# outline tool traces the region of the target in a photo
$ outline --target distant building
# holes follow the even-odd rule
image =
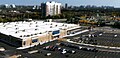
[[[13,4],[12,3],[11,8],[16,8],[16,6],[17,5]]]
[[[40,6],[36,5],[35,6],[34,5],[32,9],[40,9]]]
[[[53,1],[51,2],[41,3],[42,15],[42,16],[46,16],[50,15],[50,16],[54,15],[61,14],[61,3],[58,3]]]
[[[68,8],[68,4],[66,2],[65,6],[66,10]]]
[[[5,8],[9,8],[10,6],[7,4],[5,4]]]
[[[1,6],[4,8],[16,8],[16,5],[14,4],[8,5],[10,4],[6,4]]]

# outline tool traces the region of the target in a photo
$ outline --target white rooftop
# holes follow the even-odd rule
[[[36,21],[27,22],[23,21],[25,22],[14,22],[0,23],[0,32],[4,34],[13,36],[18,38],[23,39],[27,37],[30,37],[38,35],[40,36],[41,34],[41,36],[46,33],[48,33],[48,31],[52,31],[62,29],[60,28],[64,29],[68,29],[76,27],[80,27],[74,24],[59,23],[54,22],[50,22]]]

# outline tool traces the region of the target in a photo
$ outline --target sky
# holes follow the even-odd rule
[[[68,5],[78,6],[81,5],[90,5],[103,6],[101,5],[105,6],[109,6],[120,7],[120,0],[0,0],[0,4],[10,4],[23,5],[40,5],[40,3],[48,1],[54,1],[62,3],[63,6],[66,2]]]

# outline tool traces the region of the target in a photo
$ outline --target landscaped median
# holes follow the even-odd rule
[[[120,50],[120,47],[115,47],[107,46],[95,45],[89,44],[79,43],[71,41],[70,40],[70,39],[65,40],[70,43],[83,45],[88,46],[101,48],[107,48],[115,50],[117,49]],[[107,50],[108,51],[111,52],[120,52],[120,51],[115,51]],[[102,49],[98,49],[102,51],[107,51]]]

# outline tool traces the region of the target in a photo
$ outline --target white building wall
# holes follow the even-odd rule
[[[61,3],[58,3],[53,1],[51,2],[46,2],[46,4],[48,7],[47,6],[48,11],[48,15],[56,15],[61,13],[61,9],[60,9],[61,7]],[[58,7],[57,8],[57,6],[58,6]]]

